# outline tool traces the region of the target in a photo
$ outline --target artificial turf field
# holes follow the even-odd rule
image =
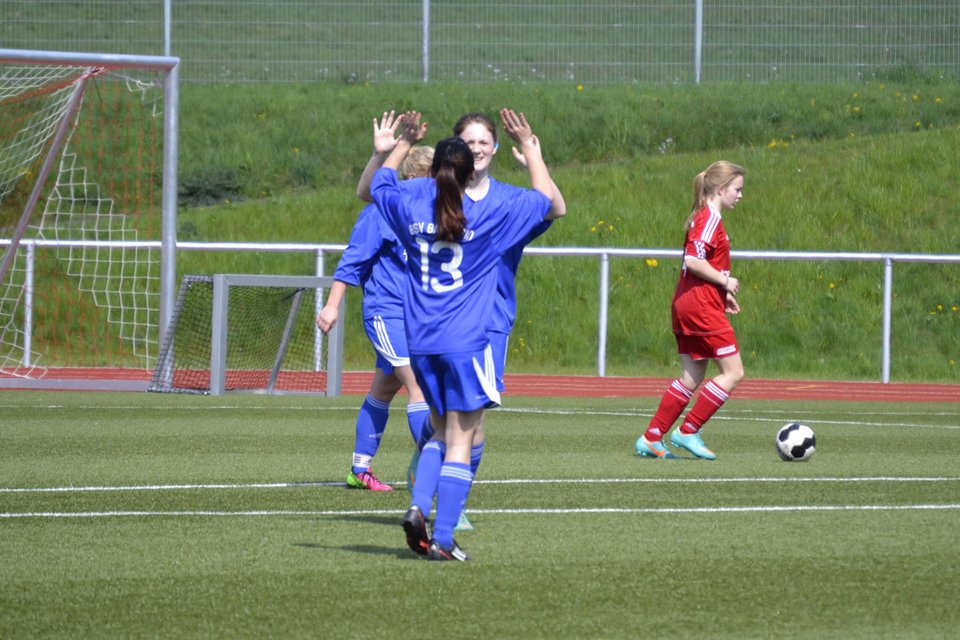
[[[397,484],[392,494],[345,489],[359,395],[328,398],[7,391],[1,394],[0,462],[0,638],[84,637],[483,638],[953,638],[960,621],[956,600],[960,587],[960,404],[732,399],[704,430],[704,439],[719,455],[718,461],[654,461],[634,456],[633,447],[658,399],[506,397],[504,407],[487,415],[487,452],[467,507],[476,529],[457,536],[474,558],[468,563],[426,563],[406,548],[399,519],[409,500],[403,483],[412,448],[399,397],[375,465],[379,477]],[[807,463],[781,463],[772,440],[780,425],[797,419],[817,432],[818,452]]]

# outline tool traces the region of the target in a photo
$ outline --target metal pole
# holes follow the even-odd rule
[[[893,260],[889,257],[884,259],[884,276],[883,309],[882,350],[882,383],[886,384],[890,382],[891,334],[891,321]]]
[[[179,104],[179,61],[166,73],[164,91],[164,133],[162,192],[162,204],[160,307],[159,327],[161,339],[166,333],[172,318],[177,291],[176,272],[176,246],[177,192]]]
[[[172,15],[171,0],[164,0],[164,11],[163,48],[165,56],[170,56],[171,52]]]
[[[430,62],[429,58],[430,30],[430,0],[422,0],[422,12],[423,16],[422,21],[422,82],[426,84],[429,80],[429,72]]]
[[[210,367],[210,395],[217,396],[224,395],[226,388],[227,338],[229,307],[229,284],[224,274],[214,274],[213,279],[213,288],[211,334]]]
[[[31,243],[25,243],[26,260],[23,291],[24,295],[23,328],[24,334],[23,343],[22,366],[26,368],[32,367],[32,339],[34,296],[35,266],[35,245]]]
[[[319,372],[323,370],[323,334],[319,327],[314,322],[314,371]],[[325,254],[323,250],[318,248],[315,263],[315,275],[322,277],[325,275]],[[325,297],[325,290],[319,287],[315,292],[314,318],[318,317],[324,305]]]
[[[609,254],[601,253],[600,272],[600,291],[598,327],[598,377],[605,377],[605,358],[607,334],[608,310],[609,261]]]
[[[694,67],[695,83],[698,84],[701,82],[702,72],[702,53],[703,31],[703,0],[695,0],[695,33],[694,56]]]

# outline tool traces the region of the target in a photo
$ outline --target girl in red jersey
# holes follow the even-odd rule
[[[723,405],[744,375],[743,364],[734,332],[726,314],[736,314],[741,310],[737,300],[739,281],[730,275],[730,241],[723,224],[722,211],[734,208],[741,198],[745,172],[742,167],[726,161],[718,161],[696,176],[694,183],[694,202],[686,227],[682,270],[672,303],[672,321],[682,368],[681,376],[668,387],[646,431],[636,442],[637,454],[660,459],[677,457],[664,446],[663,437],[685,409],[703,380],[709,360],[715,361],[721,373],[702,387],[694,406],[670,437],[671,444],[687,450],[699,458],[713,460],[717,455],[704,445],[699,432],[708,419]]]

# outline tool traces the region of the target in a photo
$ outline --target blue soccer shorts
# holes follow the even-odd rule
[[[376,367],[382,370],[387,375],[392,374],[395,367],[410,366],[411,362],[406,335],[404,318],[385,318],[378,315],[364,320],[364,324],[367,335],[377,354]]]
[[[488,331],[487,336],[489,340],[492,351],[495,373],[496,387],[498,391],[502,393],[505,389],[504,380],[504,374],[507,355],[509,337],[509,333],[494,331]]]
[[[418,383],[429,406],[442,415],[450,411],[470,412],[476,410],[500,406],[500,395],[496,387],[492,348],[488,345],[485,349],[476,351],[433,355],[411,355],[411,363]]]

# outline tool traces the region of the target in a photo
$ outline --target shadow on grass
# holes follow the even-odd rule
[[[404,547],[387,547],[372,545],[351,545],[339,546],[316,543],[295,543],[291,546],[304,549],[326,551],[341,551],[371,555],[386,556],[390,556],[395,557],[400,560],[419,560],[422,558]]]

